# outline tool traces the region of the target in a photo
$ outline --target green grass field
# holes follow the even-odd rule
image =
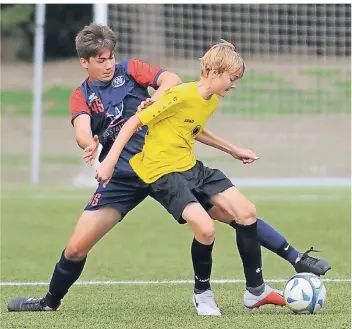
[[[74,285],[60,309],[54,313],[8,313],[6,307],[8,299],[18,295],[41,296],[46,292],[47,286],[1,286],[1,328],[58,328],[62,329],[83,328],[105,329],[120,328],[246,328],[277,329],[287,328],[298,329],[309,328],[324,329],[333,328],[350,329],[350,282],[326,282],[327,301],[321,313],[316,315],[294,315],[289,309],[270,306],[251,311],[246,310],[242,304],[244,283],[212,284],[224,316],[217,318],[205,318],[197,316],[192,304],[192,284],[101,284],[86,286]],[[2,190],[1,201],[2,234],[1,239],[1,282],[48,282],[55,264],[83,207],[91,196],[92,190],[84,190],[47,187],[37,188],[8,188]],[[99,243],[90,253],[85,270],[79,281],[138,280],[192,280],[192,269],[190,257],[191,231],[187,226],[180,226],[154,201],[145,201]],[[281,189],[244,189],[245,193],[257,204],[258,214],[287,236],[290,243],[303,251],[312,246],[324,252],[320,255],[331,261],[332,269],[326,277],[332,279],[350,279],[350,191],[346,189]],[[214,251],[213,279],[243,279],[240,260],[235,246],[234,233],[230,227],[217,223],[217,235]],[[292,266],[263,248],[264,275],[268,279],[288,279],[293,273]],[[282,289],[284,282],[278,282],[271,285]]]
[[[291,114],[333,114],[350,113],[351,85],[350,77],[337,70],[326,69],[302,70],[297,73],[298,77],[309,81],[311,86],[303,88],[291,84],[286,77],[274,72],[265,74],[252,71],[248,71],[239,83],[239,89],[230,93],[223,101],[220,108],[223,112],[256,117]],[[6,115],[30,115],[32,107],[32,91],[2,91],[0,95],[2,107],[2,113]],[[65,86],[55,86],[45,91],[43,98],[44,115],[68,116],[68,100],[72,89]],[[198,76],[182,76],[184,82],[196,80]]]

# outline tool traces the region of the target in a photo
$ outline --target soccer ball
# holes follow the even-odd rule
[[[319,277],[313,274],[309,273],[300,273],[291,277],[286,284],[284,291],[284,297],[286,304],[293,312],[298,313],[311,313],[309,314],[317,313],[323,306],[325,302],[326,298],[326,289],[323,283]]]

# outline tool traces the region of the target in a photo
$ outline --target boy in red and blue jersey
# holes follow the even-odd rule
[[[159,67],[155,67],[136,59],[129,59],[115,64],[113,75],[108,82],[94,80],[87,78],[80,87],[74,90],[70,98],[71,120],[74,126],[82,115],[90,116],[91,133],[98,138],[99,143],[103,146],[99,158],[100,162],[104,159],[124,123],[135,114],[138,106],[144,101],[150,97],[147,88],[152,87],[156,90],[161,86],[162,82],[158,81],[160,77],[170,76],[171,83],[177,84],[180,80],[177,76]],[[111,184],[107,187],[99,186],[85,210],[94,210],[103,206],[108,205],[117,209],[122,218],[148,195],[148,186],[139,180],[130,166],[129,161],[131,157],[142,150],[147,127],[141,127],[134,135],[123,151],[121,158],[116,167],[118,168]],[[140,193],[135,193],[137,188]]]

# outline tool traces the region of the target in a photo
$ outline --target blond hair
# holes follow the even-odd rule
[[[242,70],[243,74],[245,69],[244,61],[240,54],[236,52],[235,46],[229,42],[225,40],[221,39],[221,41],[213,46],[200,58],[201,64],[201,75],[207,77],[210,71],[215,71],[220,74],[227,72]]]

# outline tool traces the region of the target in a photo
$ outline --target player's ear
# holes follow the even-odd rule
[[[80,58],[80,62],[81,66],[85,69],[88,69],[88,60],[84,58]]]

